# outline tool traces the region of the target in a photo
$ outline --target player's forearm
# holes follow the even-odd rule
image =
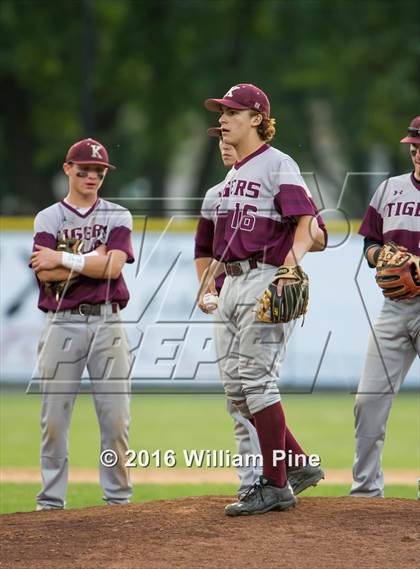
[[[120,275],[126,259],[122,259],[121,256],[116,255],[112,250],[111,252],[104,256],[89,256],[85,257],[85,262],[83,267],[80,271],[80,274],[91,278],[102,279],[117,279]]]
[[[224,272],[224,264],[218,261],[213,259],[210,265],[205,269],[204,269],[201,277],[199,290],[198,297],[199,297],[208,292],[213,294],[217,294],[215,286],[215,279]]]
[[[380,252],[382,247],[379,245],[372,245],[366,250],[365,255],[366,258],[371,267],[376,267],[379,255]]]
[[[308,252],[317,252],[325,250],[326,244],[326,236],[323,230],[317,225],[315,237],[312,247],[310,248]]]
[[[212,262],[210,266],[208,271],[210,276],[215,279],[223,273],[225,269],[224,267],[224,263],[220,262],[216,259],[212,259]]]
[[[127,255],[123,252],[118,250],[113,250],[104,255],[84,255],[82,260],[78,255],[69,255],[62,253],[61,261],[65,269],[72,267],[72,272],[76,274],[80,274],[91,278],[108,280],[117,279],[121,274],[122,269],[127,259]]]
[[[198,280],[200,283],[204,273],[208,268],[212,264],[210,263],[214,260],[210,257],[204,257],[200,258],[196,258],[195,261],[196,272],[197,274]]]
[[[91,278],[102,279],[113,279],[118,278],[121,273],[121,268],[113,263],[112,256],[105,256],[103,257],[89,257],[85,258],[85,263],[83,268],[81,271],[71,270],[62,266],[58,268],[49,270],[44,270],[37,272],[38,279],[42,282],[51,282],[65,280],[70,276],[76,276],[80,274]]]
[[[66,280],[70,277],[71,271],[65,268],[56,268],[58,269],[44,270],[40,271],[36,274],[39,281],[44,282],[54,282]]]
[[[312,216],[299,216],[295,233],[293,245],[286,257],[284,263],[286,265],[293,265],[298,264],[306,253],[313,247],[315,240],[313,225],[314,221],[316,224],[316,219]]]

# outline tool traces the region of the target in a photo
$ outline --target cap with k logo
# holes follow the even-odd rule
[[[254,85],[250,84],[239,84],[230,88],[223,98],[219,99],[207,99],[204,104],[207,109],[211,111],[220,112],[222,106],[238,110],[252,109],[258,112],[265,113],[269,118],[270,114],[270,103],[266,94],[260,89]]]
[[[109,163],[108,153],[105,147],[99,142],[91,138],[88,138],[75,143],[71,146],[67,153],[66,158],[66,163],[85,164],[93,164],[102,165],[111,169],[115,169],[115,166]]]

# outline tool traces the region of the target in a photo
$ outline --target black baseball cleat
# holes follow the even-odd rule
[[[55,506],[47,505],[37,504],[36,509],[37,512],[42,511],[55,511],[62,510],[65,508],[61,506]]]
[[[262,514],[272,510],[282,511],[294,507],[297,501],[293,493],[292,489],[288,483],[282,488],[270,484],[268,480],[260,475],[260,480],[244,495],[236,502],[225,507],[225,514],[228,516],[236,516]]]
[[[289,467],[287,470],[288,479],[295,495],[300,493],[311,486],[316,486],[320,480],[325,479],[325,473],[319,466],[315,466],[305,465],[307,466],[295,467]]]

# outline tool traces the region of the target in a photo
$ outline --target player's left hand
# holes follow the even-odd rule
[[[51,249],[50,248],[38,245],[35,245],[36,251],[33,252],[31,256],[31,262],[33,269],[37,272],[44,270],[51,270],[56,268],[61,267],[62,256],[62,252]]]
[[[283,286],[284,288],[285,284],[291,284],[299,282],[298,279],[279,279],[277,283],[277,292],[278,296],[281,296],[282,294]]]
[[[381,289],[385,297],[395,301],[401,300],[412,299],[420,295],[420,257],[409,252],[404,248],[391,241],[385,243],[380,251],[376,267],[376,282]]]
[[[256,312],[256,318],[261,321],[274,324],[288,322],[306,314],[309,297],[309,279],[300,266],[282,265],[278,270],[268,287],[258,301],[260,305]]]

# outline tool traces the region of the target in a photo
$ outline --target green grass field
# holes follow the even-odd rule
[[[147,395],[135,394],[132,399],[132,420],[130,447],[137,450],[174,449],[177,455],[182,455],[182,449],[229,449],[234,452],[231,420],[225,411],[225,402],[223,396],[175,395]],[[353,395],[343,393],[331,395],[322,394],[285,396],[283,400],[289,426],[307,452],[320,454],[325,468],[351,468],[353,453]],[[2,391],[0,403],[0,467],[38,467],[40,434],[39,421],[40,398],[36,395]],[[403,469],[420,469],[420,394],[410,392],[399,395],[395,400],[389,422],[383,462],[384,468]],[[97,468],[98,458],[99,433],[91,395],[81,394],[76,401],[70,435],[70,467]],[[207,494],[232,494],[236,487],[228,485],[177,485],[172,486],[142,485],[135,488],[134,501]],[[38,484],[8,484],[2,484],[1,512],[32,510],[34,502],[34,496],[38,490]],[[101,490],[96,484],[72,484],[69,489],[68,500],[69,508],[101,504]],[[307,493],[315,495],[346,495],[349,487],[324,485]],[[414,487],[388,487],[387,496],[415,498],[415,491]]]
[[[193,496],[212,495],[223,495],[234,497],[237,488],[235,485],[221,484],[194,485],[180,484],[164,485],[147,484],[135,486],[132,503],[138,503],[153,500],[167,500]],[[1,485],[0,496],[1,505],[0,514],[29,511],[33,511],[35,507],[34,497],[39,490],[39,484],[26,484],[6,483]],[[69,485],[66,508],[79,508],[104,505],[99,485],[93,484],[82,484],[77,483]],[[349,486],[344,485],[326,485],[306,490],[303,496],[344,496],[348,495]],[[389,486],[386,490],[386,497],[391,497],[412,499],[416,499],[416,490],[414,485],[410,486]]]

